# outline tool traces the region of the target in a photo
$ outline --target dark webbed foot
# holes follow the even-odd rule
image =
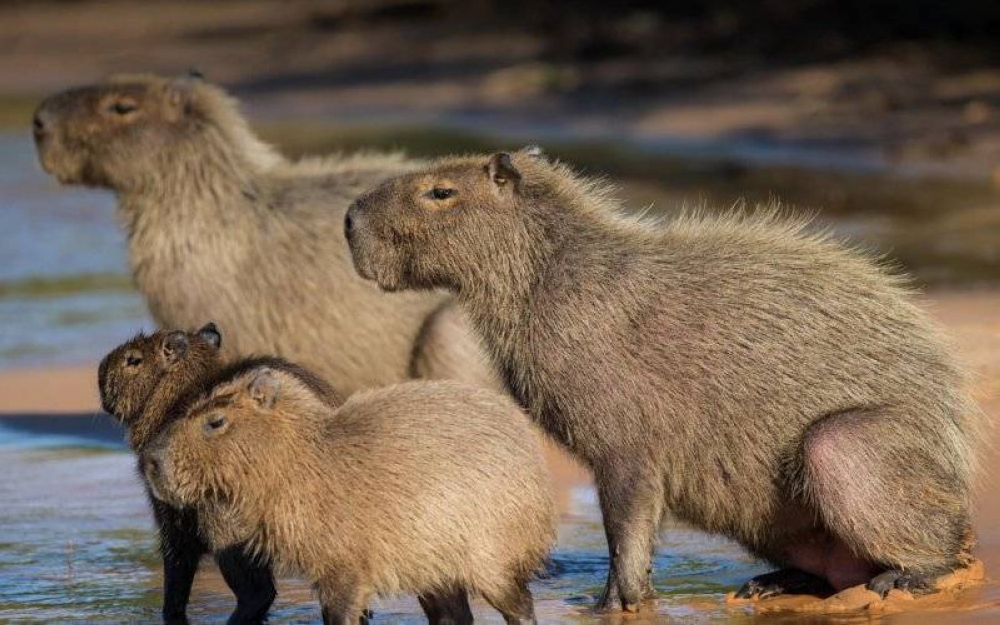
[[[918,574],[893,569],[884,572],[871,579],[867,584],[867,588],[877,593],[884,598],[890,590],[894,589],[906,590],[915,595],[928,594],[934,591],[934,578]]]
[[[747,599],[755,597],[761,599],[786,594],[809,594],[823,596],[831,595],[834,590],[825,579],[794,568],[788,568],[757,576],[750,580],[736,593],[736,597]]]

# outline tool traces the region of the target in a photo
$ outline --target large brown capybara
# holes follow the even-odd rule
[[[828,584],[837,589],[864,582],[882,594],[894,586],[921,587],[927,579],[959,565],[970,527],[970,493],[984,419],[964,389],[964,376],[937,328],[915,304],[906,283],[870,257],[766,209],[747,215],[687,215],[663,222],[624,216],[613,191],[533,152],[442,159],[424,170],[395,177],[359,197],[348,212],[345,228],[359,273],[390,290],[445,288],[455,293],[511,390],[542,428],[586,463],[594,473],[609,544],[610,573],[599,607],[634,610],[646,594],[656,532],[666,510],[700,528],[730,537],[783,570],[751,580],[739,594],[769,594]]]

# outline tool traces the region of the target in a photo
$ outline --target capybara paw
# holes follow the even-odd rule
[[[877,593],[884,598],[890,590],[895,589],[905,590],[913,594],[928,594],[934,591],[933,579],[923,575],[892,569],[877,575],[868,582],[867,588]]]
[[[757,576],[745,583],[736,594],[737,598],[747,599],[756,598],[761,599],[786,594],[810,594],[822,596],[831,594],[833,589],[826,580],[798,569],[788,568]]]

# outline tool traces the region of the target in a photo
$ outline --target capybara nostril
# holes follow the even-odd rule
[[[344,224],[344,230],[345,238],[349,241],[351,240],[354,230],[354,221],[349,211],[345,217]]]
[[[35,114],[33,118],[33,131],[36,137],[45,134],[46,128],[47,130],[46,123],[42,111],[38,110]]]

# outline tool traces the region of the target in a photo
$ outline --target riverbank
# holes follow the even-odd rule
[[[0,426],[45,434],[73,433],[79,436],[90,431],[92,440],[106,445],[110,430],[104,416],[94,416],[98,408],[95,366],[6,371],[0,372]],[[1000,292],[996,291],[934,293],[923,298],[926,306],[955,339],[958,349],[975,374],[975,396],[989,416],[1000,420]],[[930,602],[902,600],[875,608],[882,614],[931,614],[935,622],[960,622],[971,614],[988,618],[1000,618],[1000,584],[990,581],[956,593],[941,595]],[[586,538],[585,543],[599,559],[586,565],[600,568],[600,544],[599,525],[593,525],[593,502],[580,504],[581,493],[590,489],[586,473],[552,446],[548,450],[565,522],[575,528],[566,534],[579,541],[581,531]],[[720,595],[743,574],[722,566],[715,581],[711,572],[703,572],[701,589],[686,598],[666,597],[662,601],[667,614],[740,615],[750,617],[758,610],[781,611],[804,608],[815,610],[802,602],[766,602],[757,606],[726,605]],[[994,441],[985,462],[975,518],[978,544],[973,553],[984,562],[987,577],[1000,571],[1000,501],[995,488],[995,476],[1000,474],[1000,440]],[[672,525],[665,530],[658,567],[676,567],[675,551],[715,553],[721,548],[714,540]],[[542,609],[550,617],[585,614],[576,602],[580,593],[591,588],[564,589],[556,580],[545,581],[546,593]],[[194,596],[208,596],[223,610],[226,595],[216,572],[199,578]],[[309,601],[309,593],[299,585],[291,584],[285,598],[296,606]],[[674,572],[662,584],[690,583],[689,575],[678,578]],[[573,571],[572,575],[581,575],[592,586],[601,582],[595,575]],[[559,597],[567,591],[577,598],[569,603]],[[66,504],[71,506],[74,493],[68,491]],[[707,592],[705,584],[718,590]],[[1000,427],[992,433],[996,440]],[[719,599],[709,596],[717,591]],[[44,483],[43,476],[33,478]],[[724,554],[735,547],[725,547]],[[579,512],[582,504],[587,513]]]

